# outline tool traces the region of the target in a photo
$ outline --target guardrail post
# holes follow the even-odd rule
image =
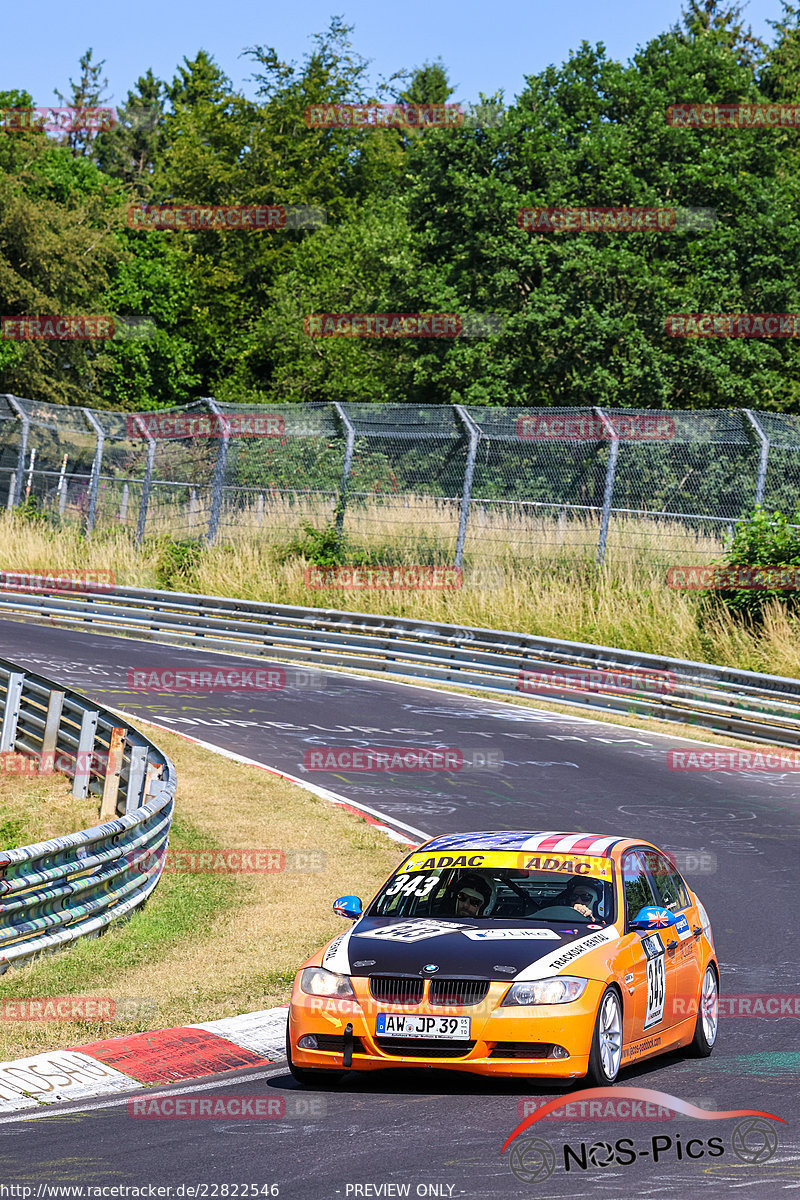
[[[148,756],[148,747],[135,745],[131,747],[129,771],[126,796],[126,814],[140,807],[142,803]]]
[[[108,760],[106,766],[103,791],[100,809],[100,818],[101,822],[117,815],[117,803],[120,779],[127,729],[123,727],[114,727],[111,732],[109,746]]]
[[[462,405],[454,405],[454,409],[468,436],[469,442],[460,510],[456,549],[454,563],[455,567],[460,568],[462,564],[463,555],[471,498],[472,485],[480,433],[480,429],[472,420]]]
[[[20,713],[22,691],[25,677],[24,673],[14,672],[9,672],[7,680],[5,703],[3,710],[2,726],[0,726],[0,752],[6,752],[13,751],[16,738],[17,726]]]
[[[91,766],[91,759],[93,754],[99,714],[94,710],[85,709],[82,714],[81,726],[74,770],[72,797],[83,799],[87,797]]]
[[[144,790],[143,803],[146,803],[153,798],[154,785],[161,781],[161,765],[152,762],[148,762],[146,767],[145,778],[145,786]]]
[[[744,409],[742,411],[759,440],[760,444],[760,449],[755,499],[755,507],[761,506],[763,502],[770,445],[770,440],[756,416],[751,410]]]
[[[219,423],[221,435],[212,487],[211,506],[208,529],[206,537],[207,544],[211,544],[216,538],[220,522],[230,438],[230,427],[216,401],[211,398],[206,398],[206,404]]]
[[[89,500],[85,532],[88,537],[94,529],[99,481],[102,463],[105,435],[103,430],[93,413],[86,407],[81,409],[87,422],[96,435],[96,444],[89,486]]]
[[[17,465],[14,479],[13,500],[11,487],[9,493],[9,507],[16,507],[20,503],[23,480],[24,468],[30,429],[30,420],[15,396],[4,394],[9,405],[15,412],[22,425],[17,460]]]
[[[64,691],[54,689],[50,693],[42,742],[42,748],[39,763],[40,772],[48,772],[53,770],[59,730],[65,696]]]
[[[150,433],[141,417],[137,416],[134,421],[140,428],[148,441],[148,445],[144,476],[142,483],[142,487],[135,540],[137,544],[141,543],[144,537],[154,466],[157,445],[155,437]]]
[[[346,502],[354,451],[355,433],[355,427],[339,402],[333,402],[333,407],[344,428],[346,437],[345,452],[337,506],[335,516],[336,530],[341,538],[343,530]]]
[[[602,422],[610,438],[609,456],[606,474],[601,522],[596,561],[597,565],[603,565],[605,558],[608,532],[610,521],[613,493],[619,447],[619,437],[612,423],[599,407],[593,407],[593,411]]]

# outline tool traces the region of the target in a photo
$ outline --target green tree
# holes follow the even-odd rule
[[[70,89],[68,96],[56,89],[55,93],[61,103],[77,110],[74,120],[74,127],[65,134],[64,142],[75,155],[90,156],[98,134],[97,129],[82,122],[82,115],[88,109],[96,108],[104,103],[108,80],[101,76],[105,60],[95,64],[92,60],[93,51],[90,47],[79,61],[81,73],[77,81],[69,79]]]

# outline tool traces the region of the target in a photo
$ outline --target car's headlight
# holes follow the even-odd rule
[[[329,971],[320,967],[305,968],[301,973],[300,986],[301,990],[308,995],[326,997],[345,997],[356,998],[349,977]]]
[[[568,1003],[581,997],[588,983],[586,979],[571,977],[558,977],[553,979],[519,982],[512,985],[502,1002],[501,1006],[518,1005],[534,1005]]]

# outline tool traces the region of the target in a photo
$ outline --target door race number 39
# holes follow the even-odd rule
[[[664,1014],[665,996],[665,951],[663,943],[658,933],[653,933],[643,938],[642,945],[647,957],[646,980],[647,989],[646,1010],[643,1026],[644,1030],[661,1022]]]

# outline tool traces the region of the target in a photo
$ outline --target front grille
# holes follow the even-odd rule
[[[373,975],[369,979],[370,993],[374,999],[383,1002],[397,1004],[416,1005],[420,1003],[423,995],[424,982],[421,978]]]
[[[457,1058],[467,1056],[475,1045],[475,1041],[452,1041],[437,1039],[416,1038],[412,1039],[388,1039],[376,1037],[375,1043],[384,1054],[397,1056],[433,1058]]]
[[[489,1058],[520,1059],[546,1059],[550,1057],[554,1048],[553,1044],[541,1043],[511,1042],[498,1042],[495,1047],[490,1053]]]
[[[481,1002],[486,996],[490,987],[489,981],[460,979],[437,979],[431,981],[429,991],[429,1004],[434,1005],[456,1005],[460,1006],[473,1005]]]
[[[335,1034],[315,1033],[314,1036],[316,1040],[318,1050],[339,1053],[343,1053],[345,1048],[345,1039],[343,1035]],[[360,1038],[354,1036],[351,1040],[353,1053],[363,1053],[363,1046]]]

